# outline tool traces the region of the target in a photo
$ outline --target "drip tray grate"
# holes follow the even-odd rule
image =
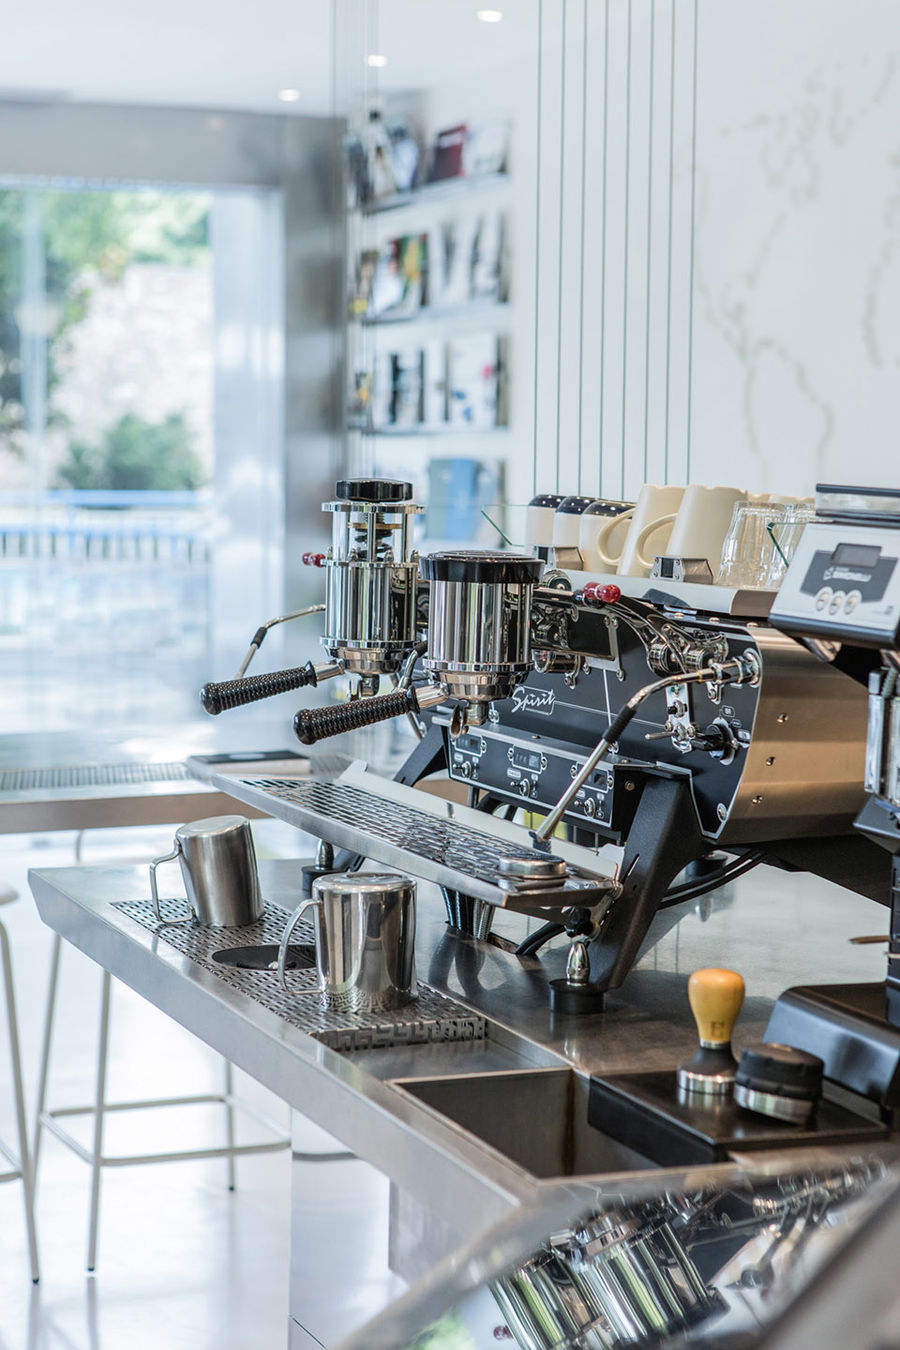
[[[220,964],[213,957],[224,949],[279,943],[291,912],[268,902],[263,918],[255,924],[233,929],[209,928],[194,922],[178,923],[186,914],[185,900],[160,899],[164,921],[161,925],[149,900],[120,902],[114,907],[217,977],[218,981],[273,1012],[333,1049],[347,1051],[438,1041],[465,1041],[483,1039],[486,1033],[485,1019],[448,997],[419,982],[417,1001],[374,1022],[368,1014],[325,1008],[316,996],[317,980],[315,969],[290,971],[288,991],[282,988],[274,971],[252,970]],[[293,941],[302,946],[314,943],[312,923],[299,922]]]
[[[241,800],[339,846],[501,907],[524,900],[545,908],[594,903],[611,886],[611,878],[577,867],[569,867],[566,876],[554,882],[517,880],[503,874],[509,858],[547,863],[548,851],[534,848],[525,828],[494,822],[474,811],[400,785],[387,783],[371,774],[360,774],[365,786],[347,780],[355,766],[339,780],[252,778],[231,780],[229,790]],[[484,819],[485,829],[474,827]]]
[[[70,789],[163,782],[187,781],[192,777],[182,762],[163,763],[128,763],[68,766],[0,771],[0,792]]]

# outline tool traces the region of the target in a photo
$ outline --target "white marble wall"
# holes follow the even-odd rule
[[[562,407],[559,481],[566,489],[578,476],[584,489],[631,493],[642,480],[723,482],[807,494],[818,479],[900,483],[894,447],[900,388],[900,6],[890,0],[753,0],[587,0],[544,3],[545,143],[551,147],[559,131],[563,155],[546,155],[542,255],[562,243],[564,288],[560,322],[552,324],[557,283],[552,262],[538,275],[550,328],[539,333],[542,445],[558,400]],[[585,204],[589,244],[581,276],[565,276],[578,245],[579,206]],[[584,175],[579,171],[585,33],[587,74]],[[565,52],[567,76],[565,101],[552,88]],[[556,483],[556,465],[539,460],[540,484]],[[557,227],[560,176],[565,206]],[[575,311],[586,316],[576,338]]]
[[[757,491],[811,492],[817,479],[900,483],[892,446],[900,402],[900,4],[893,0],[538,0],[515,0],[516,38],[488,75],[459,60],[420,86],[437,118],[475,119],[505,110],[516,124],[512,189],[516,214],[511,337],[514,388],[508,454],[511,500],[523,500],[535,489],[632,495],[643,481],[735,483]],[[384,46],[409,0],[364,5]],[[471,23],[470,15],[445,11],[442,23]]]
[[[890,0],[862,0],[852,5],[811,0],[759,0],[750,7],[727,0],[703,1],[700,14],[692,468],[704,477],[724,462],[735,463],[753,487],[807,491],[816,480],[900,483],[896,428],[900,402],[900,6]]]

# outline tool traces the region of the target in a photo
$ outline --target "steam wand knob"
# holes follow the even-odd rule
[[[680,1089],[695,1096],[722,1097],[732,1094],[737,1066],[731,1047],[732,1032],[744,1000],[745,986],[743,978],[737,972],[716,968],[697,970],[691,975],[688,986],[688,997],[699,1035],[699,1048],[693,1058],[677,1070],[677,1081]]]

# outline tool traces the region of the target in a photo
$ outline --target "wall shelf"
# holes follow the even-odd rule
[[[376,215],[431,201],[437,201],[509,184],[509,175],[505,172],[498,173],[455,177],[424,184],[406,193],[398,193],[375,200],[358,208],[363,215]]]
[[[391,425],[376,427],[367,424],[350,421],[347,425],[349,430],[368,436],[404,437],[481,436],[488,435],[492,436],[509,434],[509,427],[505,425],[475,426],[468,424],[442,424],[428,425],[396,426]]]
[[[358,315],[351,315],[349,321],[365,327],[377,327],[408,323],[437,322],[472,319],[486,319],[509,320],[511,307],[508,301],[470,301],[453,306],[423,305],[414,311],[393,314],[389,311],[376,316]]]

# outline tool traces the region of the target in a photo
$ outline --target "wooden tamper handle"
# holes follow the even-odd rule
[[[744,1000],[745,986],[743,978],[736,972],[718,968],[707,968],[692,973],[688,986],[688,997],[699,1035],[699,1048],[693,1059],[678,1069],[677,1078],[679,1088],[688,1093],[714,1097],[721,1097],[732,1093],[737,1065],[731,1050],[732,1032]]]
[[[733,1030],[745,998],[745,984],[741,975],[733,971],[719,968],[707,968],[693,972],[688,983],[688,996],[691,1009],[696,1023],[701,1046],[716,1047],[730,1044]]]

